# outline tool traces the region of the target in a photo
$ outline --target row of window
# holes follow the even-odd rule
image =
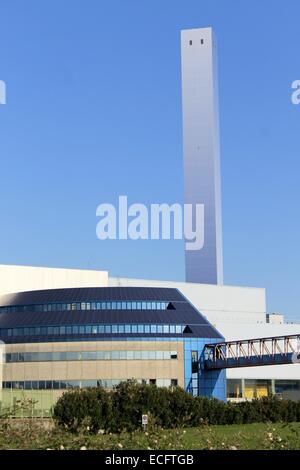
[[[37,390],[59,390],[79,388],[102,387],[110,389],[117,385],[125,379],[99,379],[97,380],[84,380],[78,381],[74,380],[54,381],[50,380],[34,381],[3,381],[3,387],[5,389]],[[138,379],[137,382],[147,384],[151,384],[155,385],[159,387],[163,387],[178,386],[178,379]]]
[[[227,398],[258,398],[264,396],[270,396],[274,394],[281,394],[292,391],[300,393],[300,380],[277,380],[251,379],[228,379],[227,382]]]
[[[0,313],[33,312],[54,312],[61,311],[96,310],[157,310],[174,309],[173,303],[168,302],[156,301],[152,302],[146,301],[107,301],[103,302],[95,301],[90,302],[82,302],[60,303],[35,304],[31,305],[26,305],[8,306],[0,307]]]
[[[29,352],[7,353],[5,358],[7,363],[24,362],[36,362],[59,361],[77,361],[110,360],[164,360],[177,359],[177,351],[165,351],[137,350],[131,351],[125,350],[109,351],[101,350],[99,351],[62,352]]]
[[[4,328],[0,329],[0,336],[42,336],[47,335],[51,336],[64,335],[72,335],[117,334],[179,334],[189,332],[191,332],[189,328],[185,325],[173,325],[125,324],[111,324],[105,325],[101,324],[99,325],[79,325],[57,326],[26,327],[12,328]]]

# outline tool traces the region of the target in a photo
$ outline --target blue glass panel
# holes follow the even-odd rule
[[[29,390],[33,389],[32,388],[32,384],[31,381],[25,381],[24,384],[24,389]]]
[[[121,351],[119,352],[120,354],[120,360],[126,360],[127,358],[127,352],[125,351]]]
[[[53,381],[53,389],[60,389],[60,382],[58,381]]]
[[[97,385],[97,381],[95,380],[84,380],[83,382],[82,380],[82,384],[81,382],[83,388],[96,387]]]

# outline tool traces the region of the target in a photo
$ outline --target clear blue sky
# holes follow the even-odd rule
[[[127,194],[130,202],[183,202],[180,60],[180,29],[212,25],[218,38],[223,208],[224,265],[226,284],[267,287],[268,311],[282,311],[291,319],[300,319],[299,298],[300,275],[299,154],[300,106],[291,105],[291,82],[300,78],[300,0],[277,1],[273,0],[105,0],[0,0],[0,78],[7,82],[7,106],[0,106],[1,197],[0,202],[1,229],[0,233],[1,263],[106,269],[114,275],[180,280],[184,279],[184,255],[182,241],[99,241],[95,234],[97,205],[103,202],[116,202],[119,194]]]

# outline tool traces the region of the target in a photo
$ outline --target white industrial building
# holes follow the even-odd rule
[[[220,285],[213,285],[181,282],[110,277],[107,271],[86,270],[78,269],[63,269],[22,266],[0,265],[0,295],[11,293],[48,289],[84,287],[132,286],[157,287],[171,287],[176,288],[205,315],[210,322],[221,332],[227,341],[244,339],[300,334],[300,324],[293,324],[285,323],[282,316],[275,315],[274,322],[271,315],[266,314],[266,294],[265,289]],[[235,400],[263,396],[273,393],[292,398],[300,398],[300,364],[290,364],[286,365],[276,365],[227,369],[227,397]]]
[[[183,115],[183,138],[185,197],[185,204],[205,204],[205,243],[203,249],[195,251],[186,250],[186,282],[122,278],[110,277],[108,271],[102,271],[75,269],[62,269],[0,265],[0,295],[28,291],[65,288],[122,286],[165,287],[177,288],[222,334],[226,341],[300,334],[300,324],[285,324],[283,315],[266,313],[266,293],[264,288],[253,288],[223,285],[220,169],[216,45],[214,36],[210,27],[183,31],[181,39]],[[227,396],[231,399],[249,399],[274,393],[300,399],[300,364],[291,364],[227,369]]]

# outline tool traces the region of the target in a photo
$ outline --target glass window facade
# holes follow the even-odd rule
[[[272,394],[271,391],[271,380],[252,380],[248,379],[250,380],[245,380],[245,390],[244,392],[245,398],[259,398],[265,396],[269,396]]]
[[[183,334],[186,327],[186,325],[164,325],[130,324],[109,324],[105,325],[101,324],[99,325],[71,325],[49,326],[43,326],[11,328],[4,328],[0,329],[0,335],[4,337],[27,336],[49,336],[72,335],[108,334],[164,334]]]
[[[161,301],[150,302],[144,301],[105,301],[106,302],[96,300],[89,302],[54,303],[39,304],[8,306],[0,307],[0,313],[46,312],[68,311],[87,310],[162,310],[166,310],[171,303],[171,302]],[[174,302],[172,302],[172,305],[174,309]]]
[[[287,391],[300,391],[300,380],[275,380],[275,393],[277,394],[281,394]]]
[[[258,398],[275,394],[285,398],[300,399],[300,380],[283,380],[271,379],[267,380],[259,379],[227,379],[227,399],[250,399]]]
[[[79,361],[102,360],[177,360],[178,356],[177,351],[164,351],[146,350],[130,351],[126,350],[122,351],[117,350],[113,351],[99,350],[97,351],[63,352],[29,352],[7,353],[5,358],[7,363],[24,362],[41,362],[64,361]]]
[[[92,379],[88,380],[83,380],[79,381],[75,380],[61,380],[57,381],[53,380],[27,381],[3,381],[3,389],[35,390],[52,390],[50,389],[59,390],[81,388],[97,387],[101,386],[110,389],[122,382],[124,380],[118,379]],[[137,379],[137,382],[147,384],[154,384],[160,387],[168,387],[173,386],[173,387],[178,385],[178,379],[173,379],[166,378],[164,379]]]
[[[230,398],[242,398],[242,380],[240,379],[231,379],[227,381],[227,397]]]

